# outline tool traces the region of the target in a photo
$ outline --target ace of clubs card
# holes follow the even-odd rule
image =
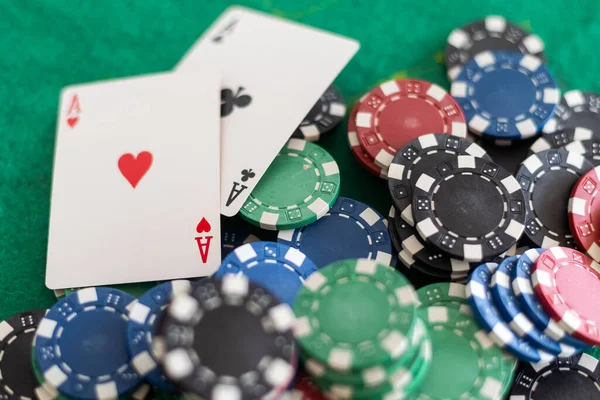
[[[198,40],[176,67],[177,71],[193,71],[205,65],[218,65],[223,75],[223,88],[221,94],[222,135],[221,148],[221,213],[226,216],[233,216],[237,213],[279,151],[308,112],[358,50],[360,45],[355,40],[241,7],[233,6],[226,10]]]

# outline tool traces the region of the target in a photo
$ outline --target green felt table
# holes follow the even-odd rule
[[[59,90],[65,85],[170,70],[197,38],[227,6],[228,2],[217,0],[127,0],[84,1],[64,0],[2,0],[0,6],[0,319],[27,309],[51,306],[55,301],[54,293],[44,286],[54,137]],[[517,2],[502,0],[447,0],[429,1],[256,0],[239,2],[250,7],[355,38],[361,42],[362,48],[335,82],[350,106],[365,92],[382,81],[398,77],[423,78],[448,87],[442,60],[445,41],[450,30],[472,20],[493,13],[503,15],[540,35],[546,43],[549,65],[563,89],[600,90],[598,44],[600,40],[600,2],[593,0],[586,0],[565,4],[556,0]],[[390,204],[386,183],[362,169],[348,149],[345,120],[334,134],[321,142],[339,162],[342,180],[341,195],[364,201],[386,214]],[[274,233],[254,230],[262,239],[272,239]],[[235,219],[225,222],[225,226],[242,223]],[[309,80],[310,76],[291,76],[288,78]]]

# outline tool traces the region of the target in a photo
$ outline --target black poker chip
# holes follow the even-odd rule
[[[548,400],[565,400],[569,399],[586,400],[596,400],[600,398],[600,360],[589,354],[582,353],[569,357],[561,357],[551,362],[534,364],[528,363],[522,363],[518,372],[510,394],[510,399],[529,400],[539,399]]]
[[[0,399],[19,400],[26,398],[35,399],[40,386],[35,376],[31,361],[31,354],[32,344],[38,325],[48,310],[40,309],[23,312],[12,316],[0,323]]]
[[[574,141],[565,146],[565,150],[574,152],[583,155],[592,165],[596,166],[600,165],[600,138],[598,139],[584,140],[578,141]]]
[[[419,265],[423,265],[429,274],[440,277],[446,277],[451,280],[462,279],[472,270],[481,264],[478,262],[471,263],[463,260],[454,259],[437,249],[436,247],[426,243],[420,236],[415,228],[402,219],[400,215],[396,215],[393,222],[396,231],[400,240],[402,248],[406,250]],[[416,269],[422,269],[417,266]]]
[[[564,93],[553,117],[544,125],[543,130],[544,134],[552,133],[567,128],[575,128],[577,127],[586,128],[594,132],[600,132],[600,94],[596,93],[577,90],[572,90]]]
[[[346,111],[345,103],[338,90],[331,85],[323,94],[308,113],[295,131],[293,132],[292,137],[302,139],[313,142],[320,140],[325,135],[333,131],[345,117]]]
[[[294,322],[294,313],[286,303],[282,303],[268,291],[250,282],[245,276],[232,274],[220,279],[206,278],[194,286],[191,293],[181,293],[175,296],[164,314],[158,329],[158,336],[167,349],[163,361],[164,370],[183,392],[193,394],[205,399],[222,400],[233,398],[247,400],[275,396],[289,385],[295,373],[297,360],[292,329]]]
[[[537,153],[547,150],[562,148],[582,155],[595,166],[600,165],[600,131],[595,132],[587,128],[579,127],[573,128],[566,128],[550,133],[545,133],[534,142],[530,148],[530,154]]]
[[[593,140],[595,136],[594,131],[583,127],[573,127],[569,128],[565,128],[549,133],[544,133],[531,145],[531,153],[538,153],[545,150],[562,148],[575,141]],[[597,132],[600,136],[600,131]]]
[[[557,246],[575,247],[575,241],[570,230],[568,220],[568,204],[572,188],[580,177],[594,166],[581,155],[562,149],[552,149],[533,154],[523,162],[516,175],[519,184],[526,198],[527,219],[525,225],[525,233],[529,239],[539,247],[546,248]]]
[[[545,60],[543,41],[536,35],[531,34],[525,30],[508,21],[503,16],[490,15],[484,19],[474,21],[460,28],[453,30],[448,37],[445,52],[445,62],[449,79],[454,80],[459,73],[463,65],[475,55],[483,51],[495,50],[500,51],[519,51],[525,54],[535,55],[543,61]]]
[[[395,207],[406,221],[413,224],[411,206],[413,186],[421,174],[437,164],[457,155],[469,155],[489,160],[490,158],[483,148],[467,139],[447,134],[425,134],[411,141],[400,150],[394,157],[388,169],[388,187]]]
[[[510,249],[522,235],[525,221],[525,198],[515,178],[503,168],[493,162],[470,156],[459,156],[430,168],[420,176],[415,184],[412,203],[413,216],[418,233],[427,243],[435,246],[450,257],[471,262],[488,261]]]

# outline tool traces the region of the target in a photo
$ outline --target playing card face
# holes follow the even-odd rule
[[[223,76],[223,85],[221,93],[221,136],[221,214],[231,217],[237,213],[276,155],[317,100],[358,50],[359,44],[354,40],[240,7],[234,6],[226,10],[195,44],[176,67],[178,71],[193,71],[204,65],[219,65]]]
[[[47,264],[46,285],[52,289],[192,277],[210,275],[220,264],[220,234],[219,195],[220,173],[219,140],[221,75],[215,70],[204,68],[192,72],[179,74],[160,74],[66,87],[61,94],[57,127]]]

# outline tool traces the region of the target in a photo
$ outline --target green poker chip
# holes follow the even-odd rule
[[[503,350],[502,376],[503,374],[503,389],[502,394],[500,398],[504,399],[508,394],[513,384],[515,376],[518,366],[518,359],[507,352]]]
[[[331,155],[319,145],[299,139],[290,139],[271,164],[240,210],[241,217],[255,225],[268,230],[282,230],[299,228],[315,221],[327,213],[338,197],[340,186],[340,180],[339,167]]]
[[[413,379],[403,390],[403,394],[411,394],[415,393],[425,380],[432,366],[433,348],[431,334],[429,334],[426,341],[423,342],[420,351],[420,356],[414,366]]]
[[[368,259],[351,259],[335,262],[310,275],[298,293],[293,307],[296,317],[295,336],[303,352],[332,369],[340,372],[359,371],[378,365],[388,365],[404,356],[410,347],[410,340],[416,320],[416,310],[417,298],[413,287],[403,275],[392,268]]]
[[[416,388],[420,386],[426,374],[423,370],[427,371],[431,365],[432,351],[432,346],[430,334],[425,328],[423,338],[414,357],[412,358],[407,366],[403,368],[397,368],[391,373],[386,381],[379,385],[371,387],[358,387],[332,382],[322,378],[314,378],[315,382],[328,397],[334,399],[389,399],[390,395],[394,398],[402,398],[410,393]]]
[[[314,377],[322,379],[324,381],[349,386],[356,388],[367,388],[380,385],[387,381],[392,377],[399,377],[394,373],[401,369],[405,369],[411,366],[417,357],[421,345],[427,334],[423,321],[417,320],[410,339],[410,346],[405,355],[390,365],[379,365],[357,372],[342,373],[331,369],[314,359],[308,358],[304,360],[304,364],[306,371]]]
[[[492,342],[472,317],[452,308],[441,306],[433,306],[426,308],[420,308],[417,315],[425,321],[431,335],[434,355],[430,369],[418,390],[419,394],[414,398],[431,400],[440,399],[497,399],[505,390],[506,384],[506,365],[504,355],[501,349]]]
[[[448,282],[440,282],[424,286],[417,290],[417,294],[420,308],[426,308],[432,306],[443,306],[451,308],[455,308],[464,313],[471,315],[472,313],[467,301],[465,291],[466,286],[462,283]]]

